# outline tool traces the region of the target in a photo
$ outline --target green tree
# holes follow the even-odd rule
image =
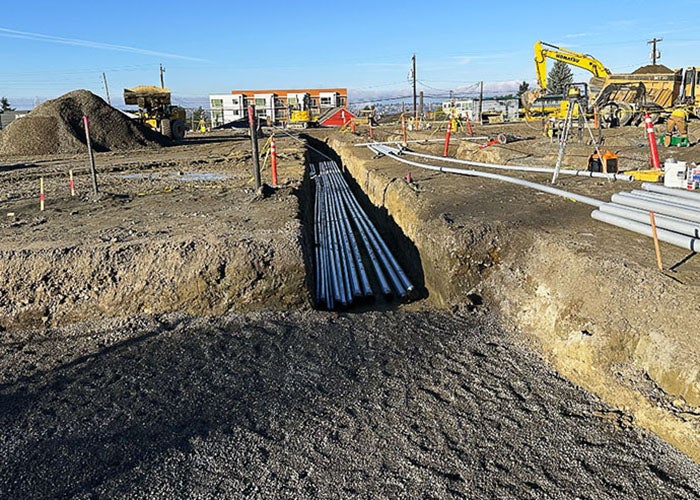
[[[0,100],[0,112],[13,111],[16,109],[11,107],[7,97],[3,96]]]
[[[523,81],[519,86],[518,92],[516,93],[517,97],[521,97],[523,94],[524,93],[529,90],[529,83],[525,81]]]
[[[568,64],[558,60],[556,60],[548,74],[547,91],[548,94],[563,94],[565,90],[566,85],[573,82],[573,74]]]
[[[206,120],[207,118],[207,114],[203,107],[200,106],[192,111],[192,120],[196,123],[197,123],[202,119]]]

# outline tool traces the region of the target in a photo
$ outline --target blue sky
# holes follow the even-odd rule
[[[106,74],[113,103],[121,103],[122,88],[143,84],[159,84],[159,63],[166,67],[165,83],[179,98],[196,98],[240,88],[348,86],[351,100],[368,99],[375,95],[395,96],[410,95],[409,71],[412,54],[416,53],[418,87],[428,95],[443,95],[451,90],[473,88],[477,81],[485,80],[487,89],[510,89],[520,81],[535,82],[532,46],[538,39],[597,57],[614,72],[628,72],[649,62],[650,47],[646,42],[654,37],[662,38],[660,63],[671,67],[700,66],[700,34],[697,27],[699,1],[678,0],[668,5],[658,1],[590,1],[578,3],[445,1],[432,3],[388,0],[337,2],[314,0],[292,2],[188,1],[28,1],[12,3],[0,20],[0,52],[3,62],[0,74],[0,96],[7,96],[11,103],[53,98],[73,89],[86,88],[104,97],[102,73]],[[576,71],[576,79],[587,80],[590,74]]]

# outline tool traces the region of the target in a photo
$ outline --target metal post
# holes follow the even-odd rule
[[[93,187],[94,194],[97,195],[98,191],[97,177],[95,164],[94,153],[91,146],[91,141],[89,129],[89,122],[88,117],[84,114],[83,119],[86,136],[86,142],[88,150],[90,162],[91,170],[91,175]]]
[[[165,70],[162,65],[161,63],[160,66],[160,78],[161,88],[165,88],[164,83],[164,74]]]
[[[260,170],[258,142],[256,126],[255,106],[248,106],[249,129],[250,129],[252,153],[253,165],[253,172],[256,185],[256,189],[260,189],[262,187]]]

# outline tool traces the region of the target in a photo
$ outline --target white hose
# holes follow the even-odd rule
[[[598,208],[604,202],[600,200],[540,184],[503,175],[473,170],[469,170],[423,164],[402,158],[396,154],[396,150],[382,146],[369,146],[370,149],[376,153],[385,155],[403,163],[424,169],[448,173],[493,179],[507,182],[527,187],[559,196],[590,205]]]

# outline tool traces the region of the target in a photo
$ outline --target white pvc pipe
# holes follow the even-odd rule
[[[655,214],[655,221],[657,226],[668,230],[696,238],[700,238],[700,223],[695,223],[677,218],[659,214]],[[642,210],[610,203],[601,205],[599,211],[638,222],[645,223],[650,223],[650,218],[649,211]]]
[[[630,193],[637,196],[649,199],[660,201],[690,208],[700,209],[700,200],[694,200],[673,196],[666,194],[651,192],[644,190],[632,190]]]
[[[447,157],[441,157],[404,150],[399,153],[428,159],[494,169],[520,171],[535,173],[545,173],[550,174],[554,172],[555,168],[543,167],[533,167],[513,165],[492,164]],[[559,174],[573,175],[576,176],[596,178],[604,178],[612,180],[617,180],[632,181],[635,179],[631,175],[610,173],[595,172],[591,172],[587,170],[560,170]]]
[[[369,146],[372,151],[383,154],[396,160],[419,168],[441,172],[485,178],[507,182],[527,187],[580,202],[591,206],[598,207],[604,202],[600,200],[540,184],[503,175],[479,171],[429,165],[416,162],[402,158],[389,148],[381,146]]]
[[[685,190],[678,188],[673,188],[644,182],[641,187],[645,190],[652,192],[667,194],[682,198],[685,198],[693,200],[700,200],[700,191],[691,191]]]
[[[633,221],[598,210],[594,210],[591,215],[596,220],[603,222],[644,235],[653,238],[651,225]],[[700,239],[686,236],[670,231],[657,228],[657,235],[659,240],[683,248],[696,252],[700,249]]]
[[[353,146],[361,146],[384,145],[393,145],[404,144],[404,141],[396,140],[398,141],[393,141],[379,142],[375,141],[366,143],[357,143]],[[445,139],[443,137],[439,139],[427,139],[409,140],[405,143],[428,143],[437,142],[444,143]],[[477,137],[470,137],[464,138],[452,138],[451,141],[465,141],[486,140],[491,139],[487,136]]]
[[[700,222],[700,210],[690,208],[686,208],[676,205],[640,197],[626,193],[613,194],[610,200],[614,203],[654,212],[679,218],[695,222]]]

